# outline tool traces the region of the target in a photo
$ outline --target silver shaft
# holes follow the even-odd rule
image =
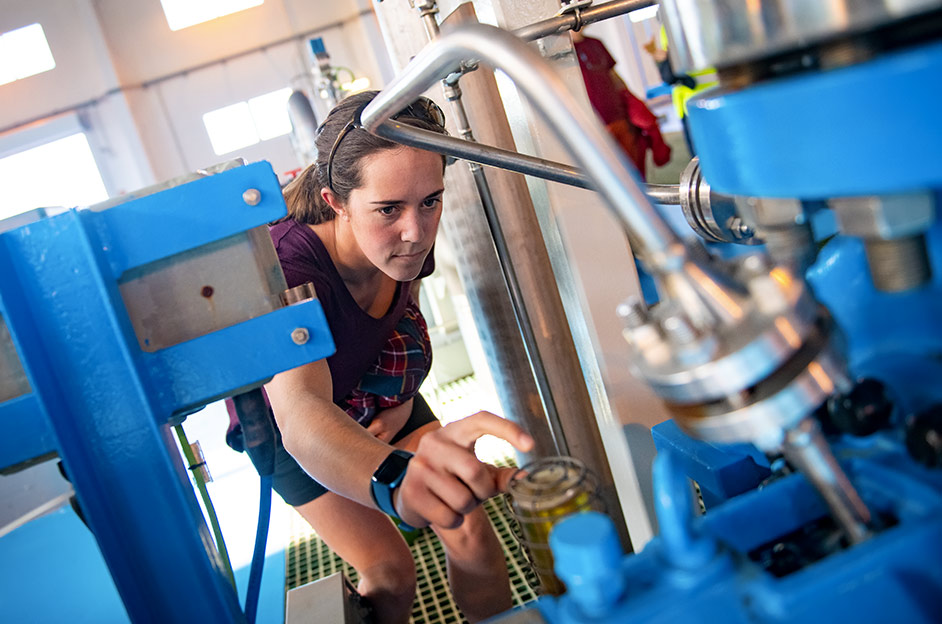
[[[866,539],[870,533],[871,514],[834,456],[817,423],[813,418],[806,418],[785,434],[784,453],[789,462],[805,475],[823,497],[830,508],[838,524],[845,533],[851,543],[858,543]]]
[[[656,203],[666,205],[682,205],[682,194],[680,185],[672,184],[646,184],[646,191],[649,197]]]

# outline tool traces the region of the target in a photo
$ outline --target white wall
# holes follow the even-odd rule
[[[54,70],[0,86],[0,149],[9,154],[29,136],[33,141],[51,116],[65,112],[79,113],[109,193],[113,196],[235,157],[270,161],[278,174],[300,166],[286,135],[229,154],[216,156],[202,122],[203,113],[289,86],[310,92],[308,37],[322,36],[333,63],[347,67],[380,88],[392,75],[369,0],[333,0],[329,2],[302,0],[266,0],[261,6],[174,32],[170,31],[158,0],[0,0],[0,33],[38,22],[43,26],[57,65]]]
[[[41,143],[45,134],[49,141],[59,137],[58,119],[75,114],[88,137],[109,193],[114,195],[150,184],[153,178],[125,99],[117,88],[118,84],[95,12],[87,0],[53,0],[45,2],[32,2],[28,0],[3,0],[0,16],[0,33],[38,22],[42,26],[57,66],[53,70],[0,86],[0,157]]]

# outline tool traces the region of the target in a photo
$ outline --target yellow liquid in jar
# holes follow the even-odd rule
[[[544,592],[553,595],[560,595],[566,589],[553,571],[553,556],[548,544],[549,534],[557,522],[572,514],[593,509],[600,510],[596,493],[597,483],[580,462],[571,458],[559,458],[539,461],[531,467],[525,467],[526,476],[509,488],[514,512],[521,530],[524,544],[529,554],[532,566],[539,579]]]

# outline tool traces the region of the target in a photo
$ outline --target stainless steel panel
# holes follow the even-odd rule
[[[279,296],[287,287],[266,225],[212,244],[130,270],[118,281],[120,291],[142,350],[152,352],[262,315],[281,307]]]
[[[864,31],[941,7],[939,0],[660,0],[660,16],[668,31],[670,56],[675,70],[686,72],[714,67],[723,67],[755,60],[780,52],[805,47],[832,38]]]

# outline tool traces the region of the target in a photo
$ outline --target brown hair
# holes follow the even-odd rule
[[[321,190],[328,185],[328,159],[337,137],[358,112],[380,92],[366,91],[349,96],[334,107],[318,129],[316,138],[317,158],[284,188],[284,197],[287,207],[287,218],[306,224],[318,224],[332,220],[336,214],[321,196]],[[400,148],[400,144],[373,135],[360,127],[348,132],[337,147],[332,164],[331,190],[341,202],[346,202],[351,192],[362,185],[361,162],[363,158],[379,151]],[[444,128],[423,119],[403,115],[396,118],[400,123],[445,134]]]

